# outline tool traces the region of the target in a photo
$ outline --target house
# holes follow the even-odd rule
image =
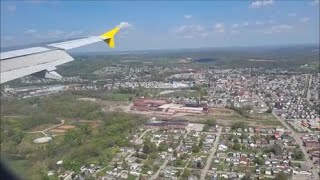
[[[272,168],[266,168],[265,173],[267,175],[271,175],[272,174],[271,169]]]
[[[137,163],[132,163],[130,167],[130,171],[131,170],[135,171],[138,170],[139,164]]]
[[[292,138],[288,135],[282,135],[281,137],[284,142],[287,142],[285,143],[291,142]]]
[[[247,158],[245,157],[240,157],[239,161],[240,165],[247,165]]]
[[[266,159],[265,164],[266,166],[270,166],[271,164],[271,162],[267,160]]]
[[[128,171],[124,170],[120,173],[120,178],[125,179],[129,178],[128,177]]]
[[[306,141],[305,144],[306,148],[319,148],[320,146],[320,142],[315,140],[308,140],[310,141]]]
[[[276,139],[280,139],[281,137],[280,133],[276,132],[274,135]]]
[[[228,147],[226,145],[220,144],[219,143],[218,150],[219,151],[224,151],[228,150]]]
[[[254,129],[255,133],[259,134],[260,132],[261,134],[261,128],[257,127],[255,127],[255,131]]]
[[[219,163],[221,161],[218,159],[214,159],[214,163]]]
[[[195,176],[193,175],[189,175],[191,176],[188,176],[188,180],[197,180],[199,179]]]
[[[261,144],[265,145],[268,144],[268,140],[266,139],[261,139]]]
[[[263,128],[261,128],[260,133],[265,134],[267,134],[267,129]]]
[[[255,171],[257,175],[260,175],[261,171],[260,172],[260,168],[257,168]]]
[[[279,173],[281,171],[279,169],[275,168],[273,170],[272,168],[272,173],[275,174]]]
[[[228,179],[228,175],[226,174],[221,174],[220,177],[223,178]]]

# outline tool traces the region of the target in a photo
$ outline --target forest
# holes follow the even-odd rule
[[[24,176],[33,179],[40,179],[47,178],[46,171],[57,169],[56,161],[64,160],[64,169],[79,171],[81,165],[92,163],[104,165],[108,165],[110,161],[119,150],[119,147],[124,147],[129,145],[129,137],[138,127],[144,123],[146,119],[140,116],[114,112],[110,113],[102,112],[100,106],[90,102],[76,100],[80,97],[67,93],[64,93],[42,98],[35,98],[24,100],[9,100],[1,102],[1,157],[8,159],[9,165],[15,167],[19,172],[19,165]],[[58,118],[78,118],[88,120],[94,119],[103,121],[98,128],[93,129],[90,125],[78,125],[77,128],[67,131],[66,135],[53,137],[52,141],[46,144],[36,144],[32,143],[33,135],[26,133],[30,128],[45,124],[55,124],[59,123]]]

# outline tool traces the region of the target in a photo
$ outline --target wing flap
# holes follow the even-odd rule
[[[71,56],[62,50],[53,50],[51,51],[37,54],[33,54],[20,57],[17,57],[5,60],[0,61],[1,73],[1,83],[4,83],[8,81],[39,72],[44,70],[51,71],[56,69],[55,67],[62,64],[72,61],[73,59]]]

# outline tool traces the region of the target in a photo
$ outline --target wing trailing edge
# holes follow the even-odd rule
[[[0,75],[1,79],[0,84],[28,75],[35,75],[41,77],[55,79],[59,79],[62,77],[57,73],[55,71],[57,66],[74,60],[69,54],[64,51],[67,50],[83,46],[102,41],[106,42],[111,49],[115,47],[114,37],[119,31],[121,27],[117,26],[111,30],[106,32],[99,36],[84,38],[68,41],[57,43],[49,44],[43,47],[34,47],[1,53],[0,55],[1,59],[0,64],[1,73]]]

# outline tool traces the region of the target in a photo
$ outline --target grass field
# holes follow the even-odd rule
[[[249,126],[265,126],[267,127],[282,126],[282,125],[273,115],[268,113],[258,114],[251,114],[249,118],[244,117],[232,110],[223,108],[216,108],[211,112],[207,114],[203,115],[191,115],[181,116],[189,121],[201,123],[208,119],[214,119],[216,120],[218,124],[227,126],[232,124],[235,122],[243,122],[247,124]]]

